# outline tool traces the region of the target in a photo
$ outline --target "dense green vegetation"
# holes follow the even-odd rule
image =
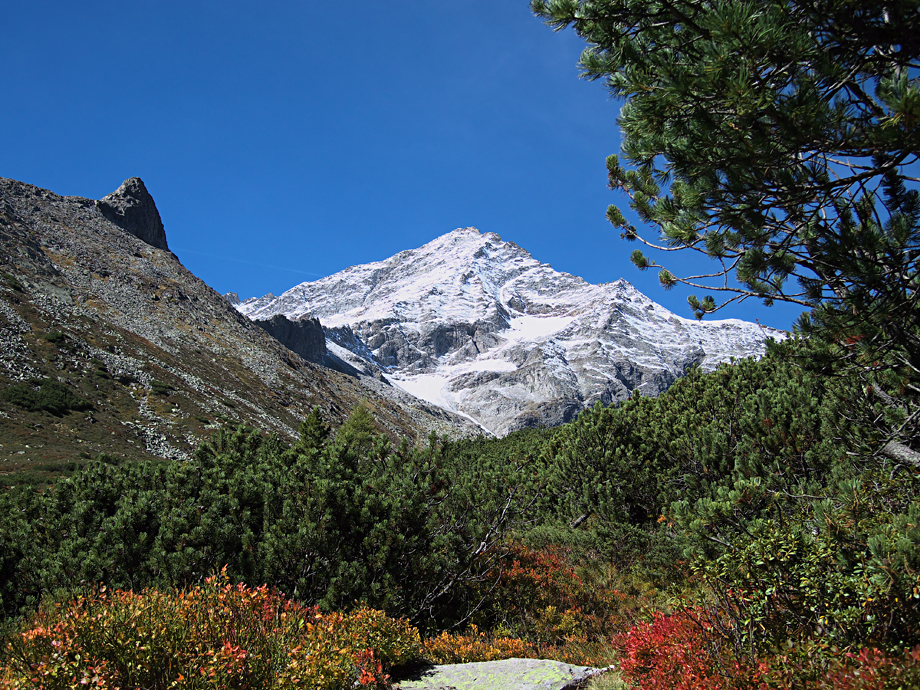
[[[503,540],[533,502],[536,489],[519,481],[515,463],[481,463],[468,452],[447,453],[447,445],[433,438],[428,448],[392,447],[385,436],[375,435],[370,415],[360,406],[333,438],[316,411],[303,423],[300,443],[288,445],[250,429],[224,430],[199,450],[193,463],[117,462],[103,456],[44,493],[21,489],[0,496],[3,609],[10,613],[52,591],[100,581],[114,587],[137,588],[157,584],[182,586],[193,583],[226,565],[229,577],[254,584],[269,583],[295,598],[331,609],[348,607],[358,600],[407,617],[426,629],[461,622],[475,607],[474,588],[502,553]]]
[[[6,616],[15,616],[58,590],[73,592],[98,583],[121,588],[191,586],[226,565],[227,578],[254,586],[267,583],[294,599],[332,612],[364,604],[408,619],[426,634],[478,626],[467,648],[482,634],[520,639],[535,654],[600,659],[599,644],[616,645],[615,637],[657,612],[690,617],[710,632],[695,643],[726,669],[773,663],[777,674],[794,662],[775,662],[781,648],[787,658],[821,649],[820,664],[844,664],[846,650],[875,649],[894,656],[920,643],[920,477],[915,466],[854,452],[841,428],[841,411],[853,400],[848,380],[824,377],[801,366],[801,344],[780,344],[761,361],[739,360],[707,375],[695,370],[658,399],[635,397],[618,407],[596,407],[558,430],[527,430],[499,440],[482,438],[451,443],[433,438],[422,448],[391,444],[361,406],[334,434],[315,411],[303,424],[300,440],[292,445],[250,429],[222,430],[188,462],[122,462],[102,457],[43,491],[19,488],[0,494],[0,593]],[[866,444],[873,443],[871,426],[858,431]]]

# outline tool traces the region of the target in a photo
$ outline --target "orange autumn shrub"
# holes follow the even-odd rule
[[[423,656],[432,663],[439,664],[468,663],[513,658],[538,658],[538,650],[536,645],[516,638],[502,637],[492,637],[480,631],[473,624],[467,634],[450,634],[444,631],[441,635],[426,640],[423,645]]]
[[[570,547],[548,546],[537,549],[518,543],[510,546],[510,552],[482,583],[482,603],[468,631],[463,634],[444,634],[425,641],[425,657],[436,663],[456,663],[518,657],[552,659],[579,665],[607,666],[616,654],[610,640],[617,632],[627,629],[638,616],[639,602],[594,575],[586,575],[576,566],[577,558]]]
[[[254,588],[229,584],[225,577],[209,578],[203,586],[180,592],[102,590],[63,604],[47,605],[24,622],[19,633],[9,638],[0,675],[0,689],[54,690],[79,687],[195,690],[207,688],[249,689],[254,688],[297,688],[386,687],[389,667],[417,659],[422,648],[417,631],[405,621],[389,619],[377,610],[361,609],[350,614],[322,613],[315,607],[304,607],[265,587]]]
[[[556,546],[534,549],[521,544],[514,544],[494,579],[485,583],[489,588],[487,600],[474,620],[480,627],[513,634],[542,646],[562,645],[572,641],[586,642],[607,639],[614,632],[628,628],[635,619],[638,605],[625,594],[603,583],[585,580],[574,564],[571,548]]]
[[[607,641],[595,642],[578,639],[569,639],[558,645],[539,644],[517,638],[492,635],[481,631],[473,624],[465,634],[452,634],[444,632],[423,642],[423,655],[429,662],[437,664],[480,662],[512,658],[534,658],[555,660],[576,665],[603,667],[612,663],[616,652]]]
[[[391,619],[379,611],[363,608],[348,614],[335,613],[325,614],[315,613],[312,619],[305,623],[303,641],[288,652],[284,669],[277,674],[275,688],[299,688],[306,687],[329,688],[357,687],[380,688],[388,687],[388,669],[415,661],[420,657],[421,643],[418,631],[406,621]]]
[[[581,641],[573,640],[557,645],[546,645],[538,647],[538,658],[553,660],[573,665],[591,666],[597,668],[601,668],[611,665],[616,661],[617,655],[611,640]]]

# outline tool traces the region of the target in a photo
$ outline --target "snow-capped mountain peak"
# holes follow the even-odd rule
[[[326,330],[328,347],[354,365],[383,375],[393,384],[425,400],[469,417],[499,435],[523,426],[563,423],[596,401],[623,400],[635,389],[654,396],[696,364],[709,369],[728,358],[761,354],[766,336],[782,337],[783,333],[738,320],[699,322],[677,316],[644,296],[625,280],[596,286],[537,261],[524,249],[493,234],[462,227],[416,249],[404,251],[382,261],[352,267],[321,280],[303,283],[278,296],[246,299],[236,308],[256,321],[284,313],[289,318],[318,317]]]

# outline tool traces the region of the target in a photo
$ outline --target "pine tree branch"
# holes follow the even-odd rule
[[[571,529],[575,529],[588,519],[593,513],[593,511],[588,511],[577,518],[571,522],[570,522],[569,526]]]
[[[882,454],[895,461],[913,466],[917,469],[920,469],[920,454],[907,446],[896,441],[889,441],[881,450]]]

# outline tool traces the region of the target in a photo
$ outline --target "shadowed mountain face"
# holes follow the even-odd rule
[[[597,286],[535,260],[527,251],[493,233],[482,234],[473,227],[446,234],[420,248],[400,253],[386,260],[351,268],[321,280],[301,284],[277,297],[273,295],[241,301],[236,308],[253,319],[317,317],[325,328],[328,349],[355,367],[382,375],[395,385],[446,409],[464,414],[498,435],[527,426],[562,424],[598,401],[605,404],[625,399],[635,391],[657,396],[694,365],[709,369],[732,357],[760,356],[766,337],[783,337],[784,333],[738,320],[700,322],[679,317],[647,298],[625,280]]]
[[[0,481],[19,481],[27,470],[35,481],[101,452],[128,457],[187,458],[221,421],[241,423],[292,438],[313,405],[319,406],[327,420],[336,424],[362,400],[389,433],[419,438],[431,431],[454,434],[464,422],[395,390],[390,395],[411,402],[403,405],[380,394],[391,387],[369,378],[365,381],[303,360],[235,310],[232,305],[189,272],[167,248],[160,215],[139,178],[132,178],[102,201],[62,196],[26,184],[0,177]],[[87,403],[61,407],[43,401],[53,393],[62,399]]]

